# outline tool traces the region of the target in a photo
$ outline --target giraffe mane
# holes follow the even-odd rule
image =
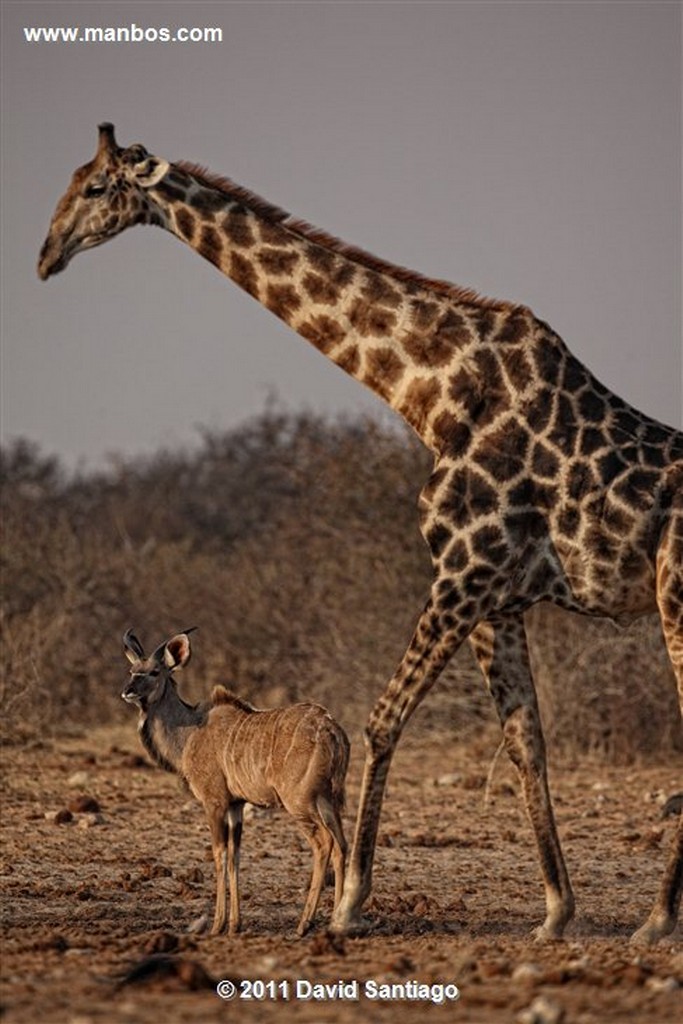
[[[384,260],[359,247],[347,243],[302,219],[296,218],[282,208],[271,203],[247,188],[237,184],[227,177],[214,174],[201,165],[180,161],[171,166],[191,177],[201,185],[214,190],[245,205],[267,221],[281,225],[291,232],[374,271],[388,275],[399,282],[416,285],[430,291],[482,309],[501,310],[519,309],[519,304],[482,296],[475,289],[457,285],[444,280],[429,278],[405,267]]]

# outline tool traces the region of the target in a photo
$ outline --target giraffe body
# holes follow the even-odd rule
[[[58,205],[38,265],[42,279],[62,270],[76,252],[99,244],[135,223],[155,223],[175,234],[403,416],[434,455],[434,470],[419,499],[420,527],[431,553],[434,575],[429,599],[404,657],[370,715],[366,732],[366,761],[354,842],[334,927],[343,932],[359,925],[361,907],[370,890],[373,859],[383,793],[391,758],[404,725],[462,642],[469,638],[497,708],[508,752],[519,771],[527,811],[535,834],[546,893],[547,915],[538,937],[557,938],[573,915],[574,900],[554,821],[547,781],[546,757],[523,620],[523,610],[544,599],[568,609],[625,622],[658,609],[683,708],[683,435],[640,413],[600,384],[546,324],[524,306],[482,298],[471,290],[425,278],[337,241],[231,182],[184,163],[172,164],[150,155],[141,145],[118,148],[111,125],[102,125],[96,158],[75,173],[71,186]],[[653,912],[634,938],[641,943],[654,941],[674,929],[683,885],[683,822],[682,818]]]

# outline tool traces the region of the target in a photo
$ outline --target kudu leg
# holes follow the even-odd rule
[[[227,881],[228,859],[227,847],[228,843],[228,825],[226,819],[226,808],[222,805],[206,809],[212,840],[212,850],[216,874],[216,895],[214,919],[211,934],[216,935],[225,931],[227,923]]]
[[[229,928],[230,934],[235,934],[239,932],[241,927],[241,918],[239,894],[239,865],[242,828],[243,803],[230,804],[228,811],[228,832],[227,865],[230,893],[230,905]]]
[[[298,935],[302,936],[307,932],[311,925],[316,912],[324,882],[326,872],[333,846],[333,839],[327,828],[313,821],[305,822],[299,821],[300,826],[310,845],[313,856],[313,865],[309,889],[302,915],[297,928]]]

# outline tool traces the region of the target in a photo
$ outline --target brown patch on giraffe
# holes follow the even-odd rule
[[[415,380],[409,386],[399,407],[400,411],[409,423],[420,433],[425,429],[431,412],[441,397],[441,385],[438,379],[429,377]]]
[[[347,287],[354,279],[356,275],[357,269],[354,264],[348,261],[342,261],[334,268],[330,275],[330,280],[340,288]]]
[[[448,344],[453,348],[466,346],[472,343],[473,337],[467,319],[455,310],[449,308],[438,322],[435,336],[444,344]]]
[[[542,478],[555,478],[559,472],[560,464],[556,454],[552,449],[541,441],[537,441],[533,446],[531,466],[533,474]]]
[[[401,293],[387,281],[385,277],[373,272],[366,272],[361,289],[362,296],[370,302],[374,304],[396,308],[401,304],[402,298]]]
[[[288,320],[291,316],[301,305],[301,299],[291,284],[271,284],[267,285],[264,303],[274,314],[284,320]]]
[[[183,236],[189,241],[193,241],[196,225],[196,220],[192,213],[185,206],[181,206],[175,213],[175,219],[177,227]]]
[[[339,290],[336,286],[332,284],[329,278],[316,273],[309,272],[303,277],[302,286],[312,300],[317,304],[326,304],[333,305],[338,302],[340,295]]]
[[[502,365],[509,381],[517,391],[524,391],[534,380],[533,367],[527,354],[522,347],[506,347],[501,350],[500,355]]]
[[[471,561],[471,557],[467,543],[465,539],[458,536],[450,547],[444,560],[444,568],[449,572],[461,573]]]
[[[437,448],[442,452],[447,451],[452,454],[460,456],[465,454],[470,444],[472,437],[472,433],[468,424],[460,420],[449,412],[444,411],[437,417],[432,426]]]
[[[662,476],[656,471],[638,467],[632,469],[619,481],[614,485],[614,493],[634,511],[646,511],[651,507],[655,499],[655,489]]]
[[[413,332],[402,339],[403,348],[412,361],[421,366],[429,366],[438,367],[446,365],[453,358],[453,346],[437,334],[433,334]]]
[[[231,210],[223,219],[221,224],[222,229],[232,244],[239,247],[250,248],[254,245],[256,241],[250,220],[246,211],[240,212],[236,210]]]
[[[366,384],[385,398],[389,398],[393,392],[394,386],[402,376],[405,369],[405,364],[391,347],[387,346],[370,350],[366,355],[365,362],[365,371],[363,379]]]
[[[256,258],[258,262],[268,274],[275,276],[280,276],[291,275],[295,267],[300,260],[300,256],[297,252],[281,248],[268,247],[263,249],[258,253]]]
[[[229,275],[233,281],[254,297],[258,297],[259,293],[258,278],[251,261],[239,253],[233,252],[230,259]]]
[[[360,352],[357,345],[351,345],[342,352],[339,356],[335,356],[335,362],[351,376],[357,376],[360,366]]]
[[[488,559],[492,563],[498,565],[502,563],[508,555],[509,551],[502,529],[497,525],[487,525],[482,526],[473,533],[471,539],[472,550],[473,554]]]
[[[551,422],[555,405],[555,393],[551,388],[543,387],[536,393],[533,399],[525,403],[524,407],[525,419],[532,432],[539,434],[543,432]]]
[[[312,267],[321,272],[330,275],[334,270],[337,260],[336,254],[321,246],[316,244],[310,244],[306,246],[306,254],[309,263]]]
[[[215,228],[209,225],[205,225],[202,229],[198,248],[199,252],[208,260],[220,267],[223,253],[223,246],[221,237]]]
[[[496,354],[486,345],[462,365],[451,378],[449,384],[449,395],[454,402],[461,404],[467,416],[481,428],[493,422],[510,404],[510,399]]]
[[[345,338],[346,333],[341,325],[333,318],[326,315],[319,315],[313,317],[298,327],[298,332],[322,352],[327,354]]]
[[[573,500],[578,502],[586,495],[595,490],[596,484],[596,480],[595,475],[591,466],[587,461],[581,460],[576,460],[571,463],[566,474],[565,481],[565,489],[568,496]]]
[[[434,329],[436,318],[441,308],[440,304],[436,301],[423,299],[413,299],[410,303],[410,318],[414,328],[418,331],[423,331],[429,329]]]
[[[504,317],[496,335],[496,341],[502,344],[513,345],[519,342],[530,334],[530,329],[529,317],[526,311],[515,310]]]
[[[495,513],[499,510],[500,499],[496,488],[490,484],[484,476],[476,470],[465,466],[454,471],[449,481],[448,490],[448,500],[454,524],[458,528],[470,524],[474,518]]]
[[[167,175],[166,178],[174,184],[178,185],[186,189],[190,186],[191,182],[189,175],[182,171],[176,166],[172,166]]]
[[[265,220],[260,220],[258,223],[258,230],[261,242],[267,245],[283,248],[291,244],[291,238],[287,231],[278,224]]]
[[[154,186],[154,191],[162,197],[172,203],[184,203],[186,199],[186,190],[171,185],[166,179],[163,179]]]
[[[575,504],[566,505],[561,508],[557,517],[557,525],[560,532],[567,538],[573,538],[577,536],[581,523],[581,516],[579,507]]]
[[[189,204],[198,212],[203,215],[217,212],[226,208],[226,196],[219,192],[206,189],[201,189],[188,197]]]
[[[355,330],[362,336],[388,336],[396,323],[396,317],[394,313],[381,307],[377,307],[362,299],[355,300],[348,313],[349,319]]]
[[[473,453],[474,460],[499,483],[510,481],[524,469],[530,439],[528,431],[516,418],[509,417],[484,437]]]

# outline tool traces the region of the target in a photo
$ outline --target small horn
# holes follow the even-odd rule
[[[115,137],[115,129],[113,123],[105,122],[98,125],[99,140],[98,141],[98,153],[102,152],[115,153],[118,149]]]

